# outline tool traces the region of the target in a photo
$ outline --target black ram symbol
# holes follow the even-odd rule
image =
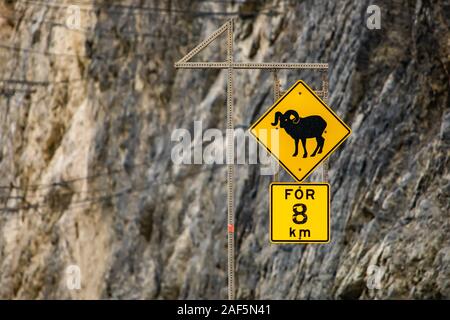
[[[288,110],[283,114],[280,112],[276,112],[274,121],[271,125],[276,126],[280,121],[280,127],[284,129],[288,135],[289,135],[295,140],[295,151],[293,156],[297,156],[298,152],[298,146],[299,140],[301,140],[304,152],[303,157],[305,159],[308,155],[306,147],[306,139],[311,138],[315,138],[317,142],[317,145],[314,151],[311,155],[313,158],[317,153],[321,154],[325,140],[322,135],[327,125],[326,121],[321,116],[312,116],[301,118],[295,110]]]

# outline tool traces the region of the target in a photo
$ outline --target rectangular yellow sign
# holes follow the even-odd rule
[[[328,243],[330,239],[330,196],[329,185],[326,183],[289,183],[275,182],[270,185],[270,239],[272,243]]]

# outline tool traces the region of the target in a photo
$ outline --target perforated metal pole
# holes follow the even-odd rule
[[[234,231],[234,161],[234,157],[233,110],[233,47],[233,20],[230,20],[227,32],[227,60],[228,66],[227,75],[228,79],[227,84],[227,207],[228,235],[228,300],[234,300],[235,296],[235,284],[234,286],[235,274]]]
[[[322,71],[322,99],[326,104],[328,101],[328,74],[327,70],[323,70],[325,71]],[[327,183],[329,178],[328,173],[328,160],[324,160],[322,164],[322,181]]]
[[[274,104],[280,97],[280,87],[281,85],[278,76],[278,74],[277,70],[272,70],[273,82],[273,86]],[[279,168],[277,168],[277,172],[274,175],[274,181],[279,181]]]

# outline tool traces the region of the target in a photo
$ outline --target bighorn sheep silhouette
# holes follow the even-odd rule
[[[321,154],[325,140],[322,135],[327,125],[326,121],[321,117],[316,115],[303,118],[301,118],[295,110],[288,110],[283,114],[280,112],[276,112],[274,122],[271,126],[276,126],[280,121],[280,127],[284,129],[288,135],[289,135],[295,140],[295,151],[293,156],[297,156],[298,152],[298,146],[299,140],[301,140],[304,152],[303,157],[305,159],[308,155],[306,147],[306,139],[311,138],[315,138],[317,142],[317,145],[314,151],[311,155],[313,158],[317,153]]]

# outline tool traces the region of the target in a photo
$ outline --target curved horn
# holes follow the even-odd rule
[[[272,123],[272,126],[276,126],[278,123],[280,118],[283,114],[280,112],[276,112],[274,120],[274,123]]]
[[[292,115],[294,116],[293,123],[298,123],[300,119],[300,117],[296,111],[294,110],[289,110],[285,112],[284,116],[288,119],[290,119],[291,114]]]

